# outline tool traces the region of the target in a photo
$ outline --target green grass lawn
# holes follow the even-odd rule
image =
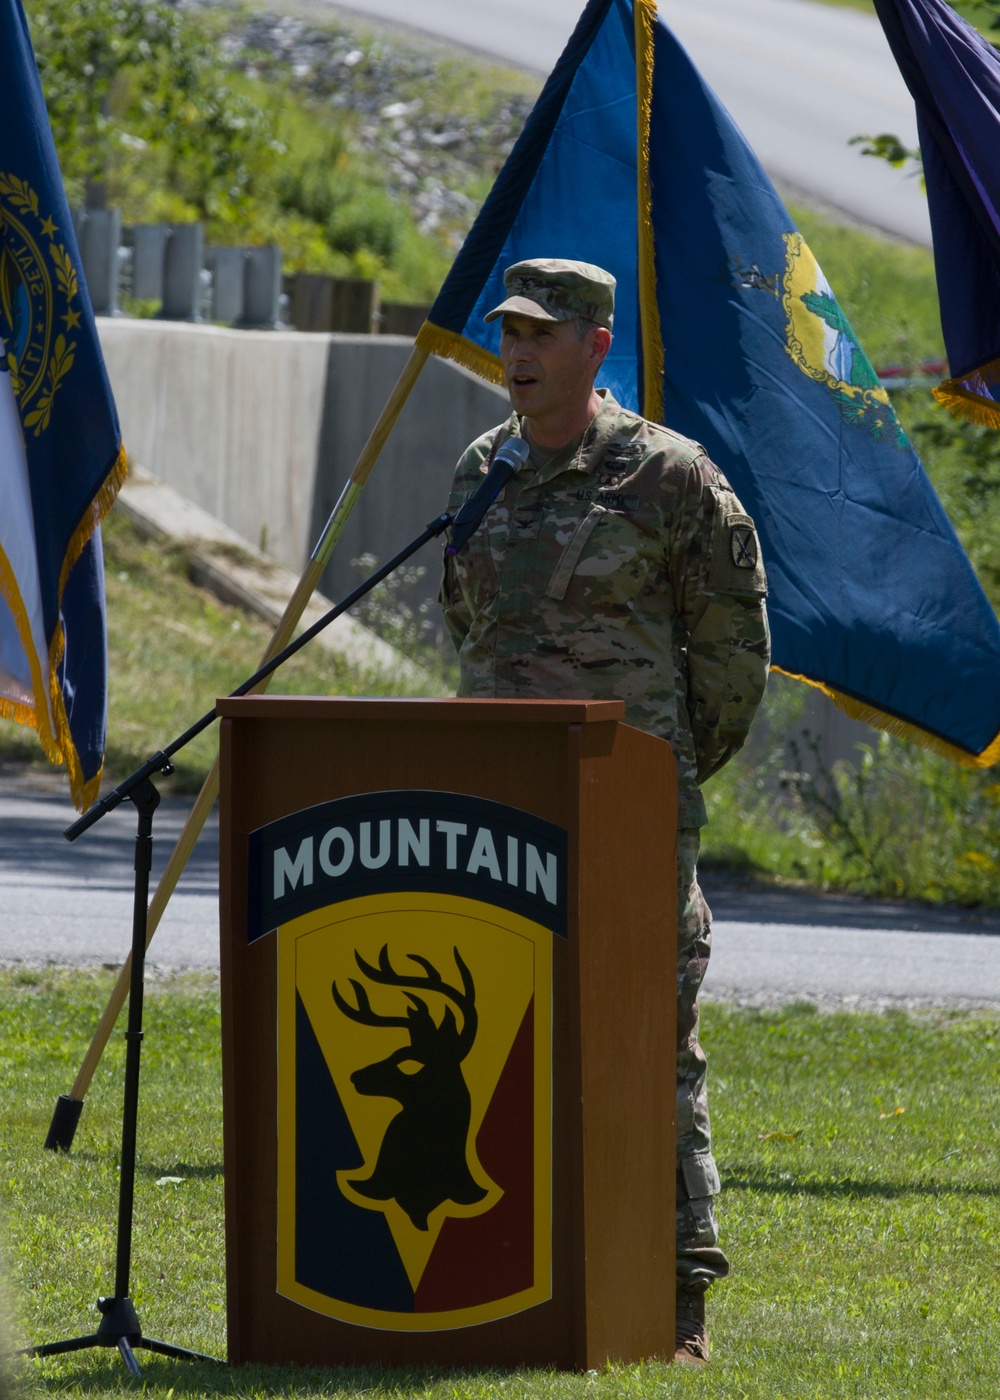
[[[954,1013],[819,1014],[805,1005],[765,1012],[708,1004],[704,1007],[716,1148],[724,1183],[721,1219],[733,1275],[709,1297],[714,1360],[703,1373],[654,1363],[585,1376],[491,1371],[451,1374],[249,1367],[234,1371],[140,1354],[143,1393],[151,1397],[194,1396],[406,1397],[411,1400],[484,1400],[488,1397],[705,1397],[709,1400],[792,1400],[966,1397],[994,1400],[1000,1387],[1000,1321],[996,1304],[995,1242],[1000,1234],[1000,1019]],[[122,1067],[121,1037],[117,1035],[92,1085],[72,1154],[49,1154],[41,1146],[55,1099],[78,1064],[110,987],[111,973],[0,972],[0,1089],[5,1107],[0,1154],[0,1216],[5,1243],[10,1340],[15,1346],[79,1335],[96,1326],[95,1297],[112,1290]],[[218,996],[212,979],[185,978],[150,986],[141,1096],[132,1295],[147,1335],[224,1355],[225,1318]],[[24,1397],[58,1394],[104,1397],[139,1393],[115,1351],[94,1350],[15,1366]]]

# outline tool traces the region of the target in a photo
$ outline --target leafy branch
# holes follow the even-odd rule
[[[882,159],[895,169],[901,169],[912,163],[917,168],[912,173],[919,171],[921,188],[926,194],[926,185],[923,170],[922,154],[919,148],[911,148],[904,145],[898,136],[891,133],[883,133],[875,136],[861,133],[849,139],[848,145],[862,145],[861,155]]]
[[[78,293],[79,287],[76,269],[64,246],[60,245],[50,244],[49,253],[56,271],[57,282],[67,301],[71,302]]]
[[[15,175],[0,173],[0,196],[8,200],[11,205],[21,213],[32,213],[37,217],[39,213],[39,206],[37,193],[26,182]]]
[[[58,335],[49,364],[49,378],[45,389],[38,400],[38,407],[25,416],[25,428],[34,428],[34,436],[39,437],[49,425],[53,400],[62,380],[71,369],[75,359],[76,343],[67,343],[64,335]]]

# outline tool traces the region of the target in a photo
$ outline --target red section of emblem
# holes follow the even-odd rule
[[[532,1001],[528,1006],[476,1141],[477,1154],[485,1171],[505,1192],[499,1203],[484,1215],[467,1219],[447,1218],[415,1296],[415,1312],[453,1311],[497,1301],[530,1288],[534,1281],[533,1199],[534,1179],[534,1022]]]

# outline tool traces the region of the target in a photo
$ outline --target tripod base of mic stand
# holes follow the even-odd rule
[[[135,1376],[141,1375],[134,1353],[136,1349],[143,1349],[172,1358],[226,1364],[218,1358],[144,1336],[132,1300],[127,1297],[99,1297],[97,1306],[103,1317],[96,1333],[84,1336],[27,1348],[12,1354],[28,1356],[50,1356],[96,1347],[117,1347],[128,1370]]]

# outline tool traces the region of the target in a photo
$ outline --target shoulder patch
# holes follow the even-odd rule
[[[709,591],[742,595],[765,596],[767,591],[766,577],[760,553],[759,540],[752,520],[748,515],[735,513],[727,516],[719,523],[714,542],[708,582]]]

